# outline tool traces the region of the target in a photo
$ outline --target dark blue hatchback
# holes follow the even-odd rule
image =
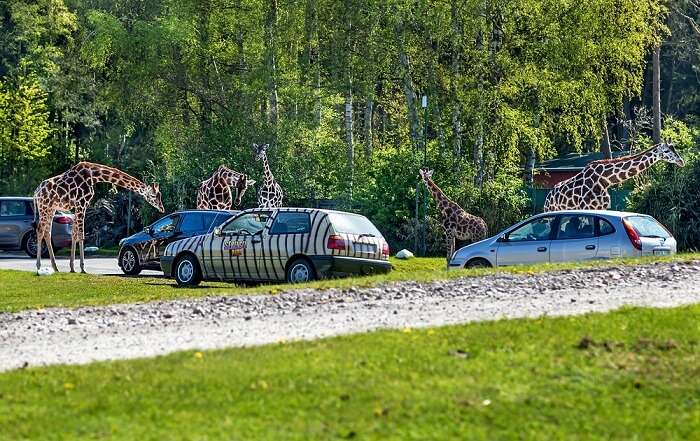
[[[166,246],[174,241],[209,233],[216,227],[228,220],[240,211],[231,210],[188,210],[175,212],[163,217],[145,228],[142,232],[137,233],[121,240],[118,258],[118,264],[124,273],[130,275],[137,275],[144,269],[151,269],[160,270],[160,257]]]

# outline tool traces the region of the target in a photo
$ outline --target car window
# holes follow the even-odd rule
[[[204,213],[204,229],[208,231],[213,231],[214,228],[222,224],[230,219],[234,215],[223,213]]]
[[[25,201],[19,200],[7,200],[3,201],[0,201],[0,216],[23,216],[28,214],[28,207]]]
[[[180,227],[180,231],[184,232],[188,232],[201,231],[205,229],[203,221],[203,215],[200,213],[186,213],[181,223]]]
[[[255,234],[260,231],[262,231],[270,217],[270,212],[256,212],[254,213],[248,213],[240,216],[234,219],[221,230],[228,233],[247,234]]]
[[[584,215],[563,215],[561,218],[558,229],[557,238],[558,240],[581,239],[591,238],[595,236],[594,219],[592,216]]]
[[[646,216],[629,216],[624,219],[631,224],[641,237],[650,237],[667,238],[671,237],[668,231],[653,218]]]
[[[600,218],[598,218],[599,226],[599,232],[600,236],[603,236],[611,234],[615,232],[615,230],[611,223],[604,219]]]
[[[280,212],[277,216],[270,230],[270,234],[305,233],[310,233],[310,218],[308,213],[302,212]]]
[[[329,213],[329,219],[336,233],[354,234],[358,235],[363,234],[370,234],[377,237],[382,237],[381,233],[380,233],[370,220],[363,216],[349,213]]]
[[[551,237],[552,227],[555,218],[552,216],[538,218],[519,227],[508,234],[507,239],[509,242],[532,241],[547,240]]]
[[[173,232],[175,229],[178,217],[176,216],[169,216],[164,218],[163,218],[158,221],[151,226],[151,230],[155,233],[163,234]]]

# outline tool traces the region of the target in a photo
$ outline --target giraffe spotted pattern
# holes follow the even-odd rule
[[[267,150],[269,147],[269,143],[261,146],[254,144],[253,146],[256,152],[255,160],[262,161],[263,166],[264,180],[263,184],[258,191],[257,197],[259,208],[277,208],[282,207],[283,199],[284,196],[282,188],[276,180],[271,172],[267,156]]]
[[[684,167],[684,161],[670,143],[661,143],[641,153],[612,160],[591,161],[580,173],[555,185],[545,199],[544,212],[577,209],[603,210],[610,208],[611,200],[608,190],[611,187],[618,185],[639,174],[660,160]]]
[[[254,185],[256,181],[248,179],[247,175],[238,172],[221,165],[213,174],[210,178],[202,182],[198,190],[197,199],[197,209],[226,210],[230,210],[234,204],[232,188],[236,191],[235,205],[239,206],[244,195],[248,188]]]

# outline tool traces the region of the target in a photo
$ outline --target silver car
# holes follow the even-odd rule
[[[671,233],[651,216],[628,212],[585,210],[573,210],[544,213],[527,219],[509,228],[490,238],[464,247],[456,251],[448,263],[450,268],[492,267],[510,265],[548,263],[656,255],[667,255],[676,253],[677,244]]]
[[[0,197],[0,250],[23,250],[31,257],[36,257],[36,250],[37,246],[34,225],[35,220],[33,200],[29,197]],[[54,251],[71,245],[72,224],[74,219],[72,214],[61,212],[57,212],[54,217],[52,228],[52,239]],[[46,256],[47,250],[44,245],[42,254]]]

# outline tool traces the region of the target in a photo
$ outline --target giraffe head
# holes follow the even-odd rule
[[[431,178],[433,174],[433,170],[431,170],[427,168],[424,167],[419,170],[420,177],[424,180],[427,180]]]
[[[162,203],[161,194],[158,183],[154,183],[146,186],[141,193],[145,200],[160,212],[164,212],[164,208]]]
[[[267,155],[266,154],[267,149],[269,148],[269,144],[260,145],[256,144],[253,144],[253,148],[255,149],[255,160],[262,160],[263,156]]]
[[[680,167],[684,167],[685,163],[682,157],[678,153],[671,142],[663,142],[655,148],[656,153],[659,155],[660,159]]]
[[[235,205],[238,206],[240,205],[243,197],[247,189],[255,184],[256,181],[248,179],[247,175],[243,174],[239,178],[236,182],[235,186],[237,194],[235,202]]]

